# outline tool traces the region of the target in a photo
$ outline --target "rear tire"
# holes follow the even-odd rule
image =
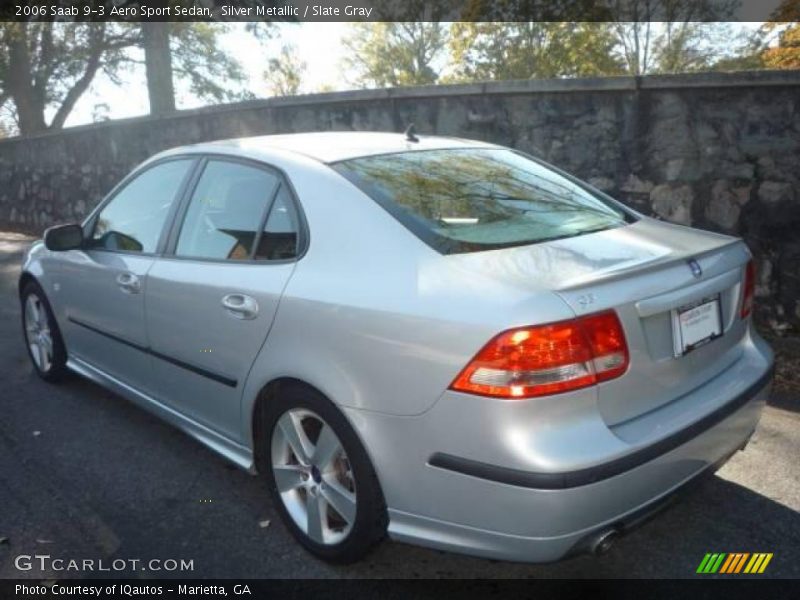
[[[50,383],[62,381],[68,373],[66,365],[67,355],[61,334],[49,303],[44,292],[38,283],[30,281],[23,288],[21,295],[23,333],[29,357],[38,376]]]
[[[388,521],[385,503],[378,480],[367,454],[349,422],[335,406],[317,391],[298,383],[281,385],[277,393],[268,399],[263,415],[264,440],[262,462],[271,497],[282,519],[293,535],[309,552],[326,561],[339,564],[357,561],[385,536]]]

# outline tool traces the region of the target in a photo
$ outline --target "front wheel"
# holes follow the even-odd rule
[[[65,347],[56,321],[42,288],[36,283],[31,281],[25,285],[21,294],[23,331],[29,356],[36,372],[44,381],[55,382],[60,380],[67,374]]]
[[[313,554],[330,562],[345,563],[357,560],[385,535],[387,521],[385,504],[376,475],[362,445],[346,419],[331,403],[316,391],[301,385],[288,385],[281,389],[278,396],[270,399],[266,410],[264,431],[269,435],[265,463],[269,465],[268,482],[274,502],[282,518],[298,541]]]

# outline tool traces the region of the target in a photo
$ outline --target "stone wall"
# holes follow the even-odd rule
[[[759,259],[760,314],[774,329],[800,328],[800,72],[755,72],[749,73],[564,80],[522,81],[348,92],[265,100],[180,112],[165,118],[138,118],[85,126],[28,138],[0,140],[0,228],[38,232],[52,223],[79,219],[133,166],[159,150],[182,144],[247,135],[316,130],[401,130],[414,121],[418,132],[488,140],[531,152],[581,177],[640,210],[676,222],[743,236]]]

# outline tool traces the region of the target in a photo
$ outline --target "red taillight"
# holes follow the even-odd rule
[[[745,274],[742,293],[740,316],[743,320],[750,315],[752,311],[754,303],[755,283],[755,262],[751,259],[747,264],[745,268]]]
[[[451,385],[452,390],[502,398],[524,398],[559,393],[588,386],[620,376],[628,368],[629,356],[623,330],[615,311],[608,311],[573,320],[538,326],[518,328],[503,332],[490,341],[461,372]]]

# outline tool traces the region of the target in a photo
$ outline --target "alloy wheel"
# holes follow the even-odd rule
[[[272,434],[271,453],[272,470],[278,493],[287,511],[298,528],[317,544],[332,545],[341,542],[348,536],[355,522],[357,509],[356,484],[350,462],[339,438],[331,426],[317,414],[307,409],[293,409],[285,412],[277,421]]]
[[[24,313],[26,338],[32,358],[40,371],[44,373],[49,371],[53,362],[53,341],[46,309],[39,297],[35,294],[29,294],[25,302]]]

